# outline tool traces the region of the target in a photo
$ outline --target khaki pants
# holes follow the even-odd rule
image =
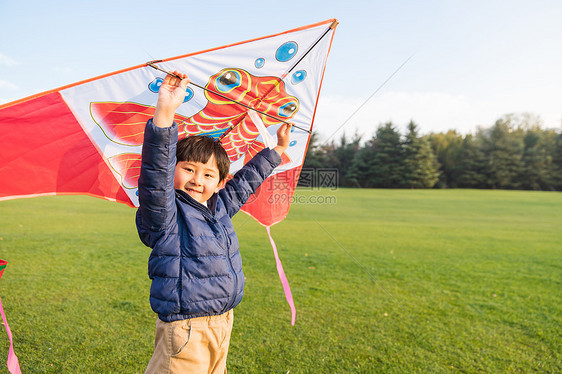
[[[206,317],[201,317],[171,322],[164,322],[157,318],[156,322],[155,343],[154,352],[146,370],[145,374],[178,374],[182,373],[197,374],[226,373],[226,362],[229,344],[233,323],[233,309],[221,315]]]

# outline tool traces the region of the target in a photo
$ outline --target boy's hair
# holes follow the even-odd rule
[[[224,180],[227,176],[230,168],[230,162],[227,154],[221,143],[208,136],[196,135],[198,136],[192,136],[179,140],[177,144],[176,155],[177,160],[176,163],[184,161],[207,163],[211,156],[214,156],[219,172],[219,177],[220,181]]]

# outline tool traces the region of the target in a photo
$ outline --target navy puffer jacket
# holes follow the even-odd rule
[[[262,151],[243,167],[226,186],[208,200],[206,208],[182,191],[174,189],[174,178],[178,132],[176,124],[169,128],[158,128],[149,120],[146,127],[142,155],[142,162],[138,188],[140,205],[136,217],[137,229],[142,242],[153,249],[149,258],[148,272],[152,282],[150,293],[150,304],[161,320],[167,322],[189,318],[222,314],[239,304],[243,295],[244,279],[238,241],[230,218],[235,214],[281,161],[281,157],[274,151],[267,148]]]

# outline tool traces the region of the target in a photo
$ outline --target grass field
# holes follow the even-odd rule
[[[228,362],[230,373],[492,373],[562,372],[562,193],[510,191],[440,190],[338,190],[299,190],[287,220],[271,228],[291,286],[297,309],[297,325],[290,326],[290,311],[286,303],[265,229],[243,213],[235,217],[247,280],[244,301],[235,309],[235,322]],[[15,350],[24,373],[143,373],[152,352],[155,317],[148,304],[149,280],[147,274],[148,249],[139,242],[134,224],[134,210],[122,205],[88,197],[49,197],[0,202],[0,258],[9,261],[0,283],[0,294],[14,338]],[[8,372],[5,365],[9,345],[6,334],[0,330],[0,373]]]

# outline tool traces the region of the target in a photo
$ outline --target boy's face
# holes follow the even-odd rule
[[[211,196],[222,188],[227,181],[220,181],[219,176],[219,171],[214,157],[212,156],[207,163],[188,161],[182,161],[178,162],[175,168],[174,187],[184,191],[198,202],[203,203],[207,201]]]

